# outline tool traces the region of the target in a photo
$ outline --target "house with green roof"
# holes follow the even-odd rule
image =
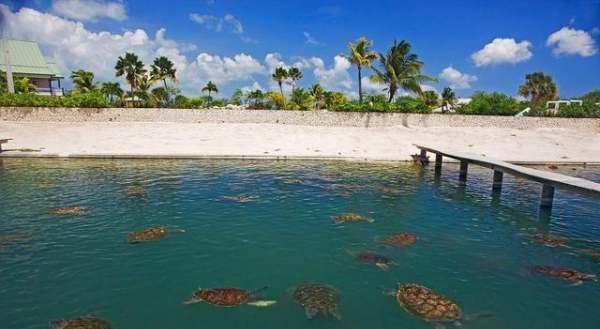
[[[56,64],[45,59],[37,43],[33,41],[17,40],[6,40],[1,44],[0,59],[0,70],[2,74],[6,74],[6,46],[8,49],[9,57],[9,61],[14,77],[17,78],[27,77],[37,88],[37,94],[42,95],[48,95],[63,96],[63,91],[60,80],[64,78],[61,74]]]

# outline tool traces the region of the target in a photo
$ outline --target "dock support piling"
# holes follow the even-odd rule
[[[460,167],[459,182],[461,185],[465,185],[467,180],[468,164],[468,162],[466,161],[461,161],[460,163]]]
[[[442,163],[442,155],[438,153],[436,153],[435,160],[435,174],[436,176],[440,176],[441,175]]]
[[[545,209],[551,209],[553,204],[554,190],[554,186],[548,184],[544,184],[542,190],[540,208]]]
[[[495,192],[500,192],[502,188],[503,174],[503,172],[502,171],[494,170],[493,181],[492,191]]]

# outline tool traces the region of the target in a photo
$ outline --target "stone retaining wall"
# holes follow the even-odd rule
[[[387,126],[428,127],[490,127],[524,129],[549,128],[561,128],[600,133],[600,119],[550,118],[526,117],[520,118],[501,116],[452,115],[446,114],[362,113],[349,112],[305,111],[238,110],[207,109],[203,110],[179,109],[105,108],[39,108],[17,107],[0,107],[0,121],[31,122],[178,122],[201,123],[260,123],[321,126],[378,127]]]

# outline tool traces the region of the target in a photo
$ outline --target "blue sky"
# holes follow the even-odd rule
[[[346,51],[347,43],[363,35],[372,40],[376,51],[385,52],[395,39],[410,41],[414,51],[425,62],[424,73],[439,78],[439,83],[431,83],[426,87],[439,90],[451,84],[460,96],[467,96],[477,90],[500,91],[514,96],[525,74],[534,71],[543,71],[552,75],[557,83],[562,97],[575,96],[600,87],[600,1],[370,1],[254,1],[146,1],[59,0],[55,1],[8,1],[6,8],[9,31],[13,37],[32,39],[39,42],[47,56],[57,61],[64,71],[81,67],[96,70],[99,81],[114,80],[112,69],[117,56],[128,50],[137,51],[147,63],[161,53],[176,58],[180,70],[179,87],[188,95],[198,94],[202,84],[211,79],[221,86],[222,96],[228,96],[236,87],[272,89],[268,71],[276,64],[288,65],[300,64],[305,76],[299,85],[306,86],[318,81],[329,88],[343,91],[351,95],[357,86],[355,69],[335,56]],[[381,87],[367,84],[368,91],[377,91]],[[41,32],[32,25],[45,28]],[[159,37],[156,32],[165,29]]]

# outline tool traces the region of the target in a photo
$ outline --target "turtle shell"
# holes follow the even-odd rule
[[[421,285],[415,284],[402,284],[398,289],[396,296],[397,300],[402,307],[410,313],[420,317],[427,321],[438,322],[453,322],[462,318],[462,311],[456,303],[449,299]]]
[[[48,213],[49,215],[60,216],[72,216],[85,214],[88,210],[88,208],[80,206],[67,206],[69,207],[64,207],[56,209],[53,210]]]
[[[338,310],[338,306],[340,301],[340,297],[337,291],[332,287],[325,285],[313,283],[306,283],[308,284],[303,284],[293,289],[291,293],[293,299],[305,308],[307,317],[310,319],[319,314],[326,316],[331,315],[339,319],[340,317]]]
[[[575,282],[584,281],[594,280],[596,275],[582,273],[572,269],[559,268],[550,266],[536,266],[532,268],[533,272],[542,274],[546,274],[550,276],[556,277]]]
[[[240,289],[236,288],[216,288],[212,289],[199,289],[194,293],[193,297],[212,305],[224,307],[229,307],[238,306],[247,303],[251,298],[251,293],[245,290]]]
[[[133,186],[129,186],[124,189],[123,188],[123,192],[126,196],[131,197],[136,197],[145,198],[149,195],[147,191],[144,187],[140,186],[134,185]]]
[[[102,319],[92,316],[83,316],[85,317],[80,317],[69,320],[59,320],[51,322],[51,328],[54,329],[112,329],[112,326],[106,321]]]
[[[367,218],[361,215],[354,213],[346,213],[335,216],[333,219],[335,223],[350,222],[354,222],[363,221],[367,220]]]
[[[146,229],[141,231],[131,233],[127,235],[127,241],[130,243],[137,243],[155,240],[163,238],[167,236],[169,232],[167,228],[163,226],[158,226],[160,227],[155,227]]]
[[[551,247],[564,247],[569,242],[568,238],[556,235],[548,234],[540,234],[542,233],[534,235],[534,240],[546,246]]]
[[[390,260],[389,259],[388,257],[382,255],[374,254],[376,253],[364,252],[366,253],[361,253],[357,255],[356,254],[356,259],[362,262],[369,263],[388,264]]]
[[[224,200],[231,201],[240,202],[240,203],[252,201],[259,199],[259,196],[255,195],[241,194],[243,195],[231,196],[227,196],[223,197]]]
[[[382,242],[387,245],[399,247],[403,247],[410,246],[416,243],[418,239],[418,237],[415,233],[403,232],[404,233],[399,233],[390,235],[384,238]]]

